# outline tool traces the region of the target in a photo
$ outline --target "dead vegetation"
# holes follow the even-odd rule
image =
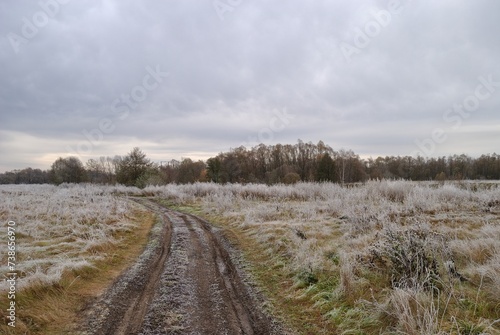
[[[70,283],[64,284],[65,273],[74,272],[74,277],[93,277],[95,269],[84,262],[100,262],[99,254],[112,252],[108,248],[118,247],[133,227],[134,217],[124,198],[129,195],[154,196],[182,211],[194,211],[223,227],[234,243],[244,251],[255,279],[269,298],[268,308],[276,311],[302,334],[500,334],[500,186],[494,183],[418,183],[399,181],[373,182],[345,187],[334,184],[254,185],[200,183],[146,188],[102,187],[93,189],[43,186],[51,189],[43,191],[47,196],[30,197],[28,188],[2,188],[2,197],[8,199],[0,209],[2,219],[30,223],[29,229],[22,230],[24,277],[42,278],[47,299],[60,299]],[[25,319],[26,329],[33,326],[29,323],[48,324],[51,319],[39,311],[40,319],[36,321]],[[95,208],[87,212],[83,208]]]
[[[91,186],[62,185],[58,187],[46,185],[13,185],[1,187],[2,199],[0,206],[0,217],[3,222],[10,220],[16,221],[17,245],[17,255],[16,270],[18,274],[16,295],[17,313],[16,328],[8,327],[4,322],[0,327],[0,334],[50,334],[73,333],[82,308],[107,287],[118,274],[136,258],[143,246],[150,228],[154,222],[154,216],[129,203],[122,197],[115,196],[108,190]],[[5,312],[8,302],[3,280],[0,289],[0,317],[5,318]],[[1,253],[1,275],[7,273],[5,253]],[[2,239],[0,248],[6,248],[6,240]]]
[[[254,263],[254,274],[265,288],[274,305],[283,311],[292,324],[304,334],[359,334],[366,333],[399,334],[500,334],[499,280],[500,276],[500,193],[499,184],[463,183],[418,183],[399,181],[383,181],[343,188],[334,184],[303,184],[274,186],[254,185],[227,185],[201,184],[146,188],[146,193],[170,200],[171,204],[187,205],[232,231],[250,261]]]

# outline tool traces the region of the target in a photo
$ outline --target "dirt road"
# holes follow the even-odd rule
[[[135,200],[158,214],[160,221],[152,230],[149,242],[145,250],[134,265],[122,274],[107,292],[87,311],[86,334],[147,334],[271,334],[287,334],[280,325],[262,310],[262,300],[246,282],[244,272],[237,266],[232,248],[217,229],[200,218],[170,210],[147,199]]]

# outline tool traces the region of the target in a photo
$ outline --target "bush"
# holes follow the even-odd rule
[[[390,226],[385,228],[381,241],[375,244],[371,249],[373,261],[381,265],[391,273],[391,283],[393,288],[433,288],[439,276],[438,269],[438,262],[436,255],[442,253],[438,242],[427,227],[418,224],[405,229]]]

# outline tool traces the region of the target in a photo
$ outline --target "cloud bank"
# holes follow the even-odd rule
[[[497,152],[500,145],[500,39],[498,17],[500,3],[482,0],[426,2],[396,0],[355,2],[327,1],[304,2],[296,0],[281,2],[236,0],[158,2],[154,1],[97,1],[42,0],[38,2],[7,0],[0,4],[0,151],[0,171],[29,166],[47,168],[59,156],[77,155],[83,160],[102,155],[125,155],[133,146],[139,146],[155,161],[184,158],[204,159],[233,147],[263,143],[294,143],[299,139],[316,142],[321,140],[335,148],[348,148],[363,156],[422,154],[426,157],[465,153],[471,155]]]

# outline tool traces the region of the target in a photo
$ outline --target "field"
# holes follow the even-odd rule
[[[298,184],[294,186],[232,185],[220,186],[201,184],[163,188],[150,188],[145,191],[181,205],[189,204],[200,213],[232,230],[233,235],[240,240],[249,260],[254,260],[254,272],[262,286],[266,287],[272,301],[301,332],[315,334],[336,332],[346,334],[384,333],[425,334],[461,334],[500,333],[500,189],[497,184],[456,183],[444,184],[381,181],[345,188],[332,184]]]
[[[128,243],[136,230],[144,230],[143,216],[147,213],[146,209],[129,200],[129,196],[150,197],[165,206],[204,218],[222,230],[234,246],[242,251],[246,270],[267,299],[266,308],[300,334],[500,334],[500,185],[495,183],[460,182],[448,183],[416,183],[401,181],[373,181],[365,184],[342,187],[336,184],[254,185],[197,183],[189,185],[172,185],[140,189],[109,186],[2,186],[1,191],[0,219],[5,223],[10,220],[18,222],[17,246],[19,279],[17,289],[25,308],[19,312],[20,324],[34,334],[48,322],[39,309],[29,309],[42,292],[50,292],[60,286],[70,292],[77,283],[92,280],[82,275],[94,268],[109,267],[110,258],[122,244]],[[5,314],[7,285],[2,284],[0,302]],[[7,251],[6,223],[0,247]],[[6,254],[2,252],[2,273],[6,273]]]
[[[15,221],[15,233],[16,253],[14,271],[17,275],[15,301],[17,306],[15,328],[7,326],[9,301],[7,293],[10,285],[5,281],[0,282],[0,315],[4,321],[0,326],[0,334],[39,334],[62,333],[74,326],[79,312],[91,298],[105,289],[122,269],[134,261],[144,245],[148,233],[154,221],[154,217],[143,209],[128,201],[123,194],[118,196],[115,189],[97,187],[90,185],[63,185],[58,187],[50,185],[5,185],[0,188],[0,218],[2,225],[0,248],[1,262],[0,271],[2,278],[13,271],[7,267],[7,221]]]

